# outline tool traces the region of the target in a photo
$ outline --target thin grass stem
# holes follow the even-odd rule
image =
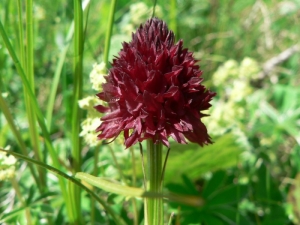
[[[175,34],[176,36],[177,32],[177,0],[171,0],[169,17],[170,17],[170,22],[169,27],[170,25],[170,30],[172,30]]]
[[[65,60],[70,44],[72,38],[74,33],[74,23],[73,21],[70,27],[66,38],[65,45],[60,53],[58,62],[55,70],[54,77],[52,82],[51,89],[49,97],[49,99],[47,107],[46,116],[47,126],[49,131],[51,130],[52,118],[55,100],[57,90],[60,80],[60,78]]]
[[[134,150],[131,146],[130,150],[131,154],[132,170],[132,186],[135,187],[136,187],[136,166]],[[134,221],[134,225],[138,225],[139,218],[138,217],[138,212],[137,203],[135,198],[132,198],[133,209]]]
[[[32,221],[30,211],[28,207],[27,208],[26,203],[22,195],[20,190],[19,183],[17,182],[15,177],[12,177],[10,180],[15,191],[22,205],[25,209],[25,215],[27,223],[28,224],[33,224]]]
[[[117,169],[121,179],[125,184],[126,182],[126,180],[124,176],[121,168],[118,162],[113,149],[112,149],[110,145],[107,145],[109,150],[111,154],[115,165]]]
[[[10,128],[13,133],[21,150],[22,154],[28,156],[29,154],[27,150],[26,145],[23,140],[21,135],[16,125],[15,125],[13,117],[10,111],[8,106],[3,98],[1,92],[0,95],[0,108]],[[37,184],[39,190],[42,194],[42,187],[40,181],[37,176],[33,166],[29,164],[29,168],[34,179],[36,184]]]
[[[110,44],[112,33],[113,26],[114,22],[115,11],[116,5],[117,0],[112,0],[111,3],[110,11],[109,16],[108,23],[106,31],[105,44],[104,50],[104,54],[103,61],[104,61],[106,66],[108,67],[108,61],[110,48]]]
[[[81,162],[82,164],[81,153],[82,139],[79,135],[80,131],[80,124],[82,116],[82,111],[79,107],[78,102],[82,97],[83,79],[83,60],[84,40],[83,19],[83,15],[82,0],[75,0],[74,3],[74,63],[74,90],[73,95],[72,118],[72,155],[74,164],[73,167],[75,172],[81,171]],[[81,191],[78,187],[71,184],[71,189],[74,189],[73,192],[74,195],[70,198],[74,201],[74,214],[75,218],[74,224],[81,224]]]
[[[169,156],[170,150],[170,148],[168,148],[167,152],[163,165],[162,173],[161,178],[161,187],[163,185],[163,181],[164,179],[165,173],[167,162]]]
[[[99,159],[98,161],[99,157],[100,146],[96,146],[94,150],[94,163],[93,174],[94,176],[98,176],[99,170],[98,165]],[[95,198],[91,199],[91,211],[90,215],[91,224],[95,224],[95,214],[96,210],[95,205],[95,199],[93,199]],[[92,190],[94,191],[94,187]]]
[[[22,67],[25,68],[25,76],[26,74],[31,89],[35,99],[35,95],[34,66],[34,52],[33,48],[34,44],[33,35],[33,4],[32,0],[26,0],[26,51],[24,55],[25,48],[23,38],[24,40],[22,28],[23,26],[22,14],[21,5],[18,7],[20,8],[18,11],[21,15],[19,15],[19,22],[20,34],[19,38],[20,48],[20,62]],[[42,161],[42,154],[41,149],[39,143],[39,138],[38,129],[36,121],[36,116],[32,104],[31,98],[28,94],[24,88],[24,95],[26,111],[28,119],[29,124],[29,128],[30,138],[33,148],[35,154],[34,156],[37,160]],[[43,189],[47,189],[46,182],[45,178],[46,178],[45,172],[40,168],[38,169],[40,180],[41,178],[41,184],[43,185]]]

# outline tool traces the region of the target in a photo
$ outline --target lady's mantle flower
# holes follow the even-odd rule
[[[15,169],[16,171],[15,165],[17,161],[15,157],[11,155],[7,155],[6,153],[2,152],[0,152],[0,181],[3,181],[11,178],[15,176]],[[10,146],[9,146],[4,149],[9,150]]]
[[[98,126],[97,122],[99,119],[99,113],[95,110],[94,106],[103,103],[95,96],[89,96],[85,98],[78,101],[79,105],[79,107],[87,111],[87,115],[86,119],[81,123],[82,132],[81,130],[80,136],[82,136],[87,144],[92,147],[96,146],[100,143],[96,136],[96,132],[95,131]],[[92,88],[97,91],[102,91],[102,85],[105,81],[104,77],[106,74],[106,67],[104,62],[101,62],[103,63],[93,65],[93,69],[90,74],[90,81],[92,84]]]
[[[95,107],[100,113],[108,113],[100,119],[103,121],[96,131],[101,132],[98,136],[99,139],[106,139],[115,138],[124,130],[125,144],[127,148],[138,142],[147,139],[151,139],[156,143],[160,140],[164,145],[169,146],[168,137],[170,136],[179,143],[186,143],[186,138],[201,145],[211,143],[206,127],[201,121],[201,118],[205,116],[201,111],[207,109],[211,106],[209,102],[215,94],[209,91],[201,84],[202,80],[201,76],[202,72],[196,64],[197,60],[194,59],[192,53],[183,48],[183,44],[182,39],[174,45],[174,33],[168,30],[167,25],[161,20],[155,18],[147,21],[145,25],[141,25],[135,34],[132,35],[132,41],[129,43],[123,42],[123,49],[119,52],[119,56],[113,60],[112,66],[106,79],[107,83],[103,84],[103,92],[96,95],[102,100],[108,103],[109,108],[101,104]]]

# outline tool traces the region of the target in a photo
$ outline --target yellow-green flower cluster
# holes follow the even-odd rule
[[[92,88],[97,91],[103,90],[102,89],[102,85],[105,81],[104,75],[105,77],[106,73],[106,66],[104,62],[99,63],[101,64],[96,64],[96,62],[93,66],[93,69],[90,74],[90,81],[92,84]]]
[[[126,34],[131,35],[131,34],[141,23],[141,21],[145,21],[152,16],[153,9],[152,5],[151,7],[149,7],[143,2],[140,2],[130,5],[129,13],[128,13],[127,17],[125,17],[127,24],[121,27],[122,31]],[[158,17],[162,17],[162,10],[160,6],[156,5],[155,11],[155,15]]]
[[[212,103],[214,105],[209,112],[210,116],[208,123],[207,121],[209,131],[214,135],[221,135],[230,130],[237,133],[237,137],[244,139],[243,130],[247,116],[247,98],[255,91],[251,85],[251,80],[255,80],[260,70],[258,63],[254,60],[248,57],[243,59],[241,63],[231,59],[227,61],[217,69],[213,76],[212,80],[214,85],[217,89],[219,99]]]
[[[82,136],[87,144],[91,147],[97,146],[100,142],[97,140],[97,136],[95,131],[98,126],[100,125],[99,112],[94,109],[94,106],[101,104],[101,100],[94,95],[93,96],[89,96],[83,99],[79,100],[79,107],[85,110],[87,110],[87,115],[86,119],[81,123],[82,132],[81,130],[80,136]],[[92,87],[97,93],[101,91],[102,89],[102,85],[105,81],[104,75],[105,77],[106,73],[106,67],[104,62],[101,62],[103,63],[93,65],[93,69],[90,74],[90,81],[92,85]]]
[[[0,181],[3,181],[11,178],[14,177],[15,173],[15,165],[17,161],[15,157],[11,155],[8,155],[4,152],[0,152]]]

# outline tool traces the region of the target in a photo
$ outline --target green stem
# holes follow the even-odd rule
[[[99,154],[100,146],[96,146],[94,150],[94,163],[93,174],[94,176],[98,176],[99,172],[98,165],[99,159],[98,161],[99,157]],[[90,218],[91,224],[95,224],[95,214],[96,216],[95,200],[93,199],[91,199],[91,207]],[[94,191],[94,186],[92,190]]]
[[[130,148],[131,155],[132,161],[132,186],[135,187],[136,185],[136,169],[135,156],[133,148]],[[138,216],[138,212],[137,203],[135,198],[132,198],[133,209],[134,219],[134,225],[138,225],[138,220],[139,220]]]
[[[21,134],[18,129],[14,122],[13,116],[9,110],[9,108],[2,96],[1,92],[0,94],[0,108],[3,113],[6,120],[13,134],[16,139],[17,143],[19,146],[21,150],[22,154],[28,156],[29,154],[25,143],[22,138]],[[30,163],[29,168],[36,183],[41,194],[42,192],[42,184],[40,183],[40,179],[38,179],[38,177],[35,172],[33,165],[31,165]]]
[[[170,11],[169,15],[170,19],[170,23],[169,26],[171,30],[175,33],[176,36],[177,32],[177,0],[171,0],[170,7]]]
[[[124,176],[121,168],[118,162],[113,149],[112,149],[110,145],[108,145],[109,150],[113,158],[114,164],[115,162],[115,167],[116,167],[119,173],[121,179],[125,184],[126,182],[126,180]]]
[[[157,2],[157,0],[154,0],[153,10],[152,13],[152,17],[151,15],[152,19],[155,15],[155,11]]]
[[[141,156],[142,169],[143,173],[143,180],[144,190],[147,190],[147,177],[145,169],[145,164],[144,160],[143,149],[141,143],[139,143],[140,152]],[[148,211],[147,203],[147,199],[145,197],[144,202],[144,217],[145,225],[148,225],[148,217],[147,213]]]
[[[23,207],[25,207],[25,214],[27,222],[27,224],[32,224],[31,216],[30,211],[26,204],[26,203],[22,195],[20,190],[19,183],[17,182],[15,177],[13,177],[12,179],[11,177],[11,182],[13,187],[15,190],[16,194],[18,197]]]
[[[74,55],[75,53],[74,62],[74,90],[73,94],[74,100],[73,99],[72,128],[72,154],[74,162],[74,172],[77,172],[81,170],[81,138],[79,137],[80,129],[80,125],[82,112],[79,108],[78,104],[78,100],[82,98],[83,76],[83,54],[84,46],[83,17],[82,0],[74,0],[74,25],[75,23],[74,32]],[[81,198],[80,189],[72,184],[71,185],[74,194],[72,197],[74,209],[74,224],[81,224]]]
[[[147,140],[147,165],[148,169],[147,173],[148,173],[147,179],[148,179],[147,191],[158,193],[162,193],[161,177],[162,175],[162,146],[161,142],[154,144],[152,140]],[[148,225],[153,225],[151,224],[159,225],[163,225],[163,199],[161,198],[156,198],[152,199],[148,198],[147,201],[147,211]]]
[[[73,103],[72,126],[73,155],[75,162],[75,171],[79,171],[81,167],[81,154],[80,150],[81,150],[79,134],[80,128],[81,111],[78,105],[78,100],[82,98],[83,74],[83,41],[84,43],[83,36],[83,11],[81,5],[82,5],[81,0],[75,0],[74,3],[75,19],[74,17],[75,26],[75,30],[74,28],[75,33],[74,48],[75,55],[74,60],[74,91],[73,95],[74,99]]]
[[[56,94],[60,80],[61,75],[66,56],[73,36],[74,30],[74,22],[72,22],[67,35],[65,43],[66,43],[62,50],[61,50],[56,68],[55,69],[54,77],[52,81],[51,89],[49,97],[49,99],[47,107],[46,118],[48,130],[51,131],[52,118],[54,105],[55,101]]]
[[[106,66],[108,67],[108,60],[110,45],[111,38],[113,25],[114,21],[115,9],[117,0],[112,0],[111,3],[110,12],[109,16],[108,25],[106,31],[105,43],[104,54],[104,61]]]
[[[32,91],[35,96],[34,67],[34,52],[33,45],[34,47],[33,32],[33,4],[32,0],[26,0],[26,56],[24,53],[23,29],[22,18],[22,14],[21,5],[19,5],[19,24],[20,34],[19,38],[20,46],[21,64],[25,69],[27,78]],[[37,125],[36,121],[36,117],[30,97],[24,87],[24,94],[26,110],[27,115],[29,124],[30,139],[32,144],[36,159],[42,162],[42,154],[39,143],[39,137]],[[45,178],[46,177],[45,172],[40,167],[38,170],[40,179],[44,189],[45,188],[47,189]]]

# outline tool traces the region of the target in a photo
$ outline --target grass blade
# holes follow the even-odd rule
[[[18,129],[15,124],[11,113],[9,110],[8,106],[4,100],[1,93],[0,94],[0,108],[3,113],[8,124],[15,137],[17,140],[17,142],[21,150],[24,155],[28,156],[28,152],[26,146]],[[40,181],[38,178],[32,165],[29,165],[29,168],[34,179],[41,193],[42,193],[40,182]]]
[[[111,3],[110,11],[109,16],[108,25],[107,25],[105,41],[104,54],[103,61],[104,59],[105,65],[109,66],[108,65],[108,60],[110,47],[110,43],[112,34],[112,30],[114,22],[114,18],[116,5],[117,0],[112,0]]]

